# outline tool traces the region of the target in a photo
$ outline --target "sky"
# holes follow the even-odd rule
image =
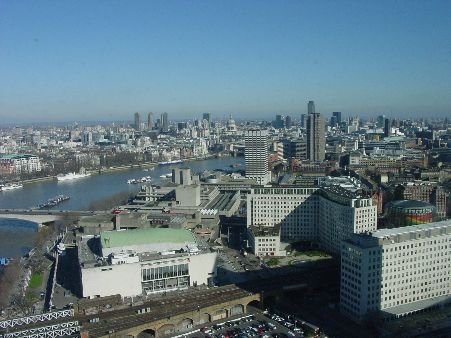
[[[204,112],[211,112],[214,119],[223,119],[232,113],[234,118],[274,118],[275,114],[290,114],[294,117],[307,111],[307,101],[314,99],[317,111],[327,116],[333,111],[342,111],[344,115],[374,116],[383,113],[391,117],[451,116],[451,1],[420,0],[398,1],[394,0],[314,1],[187,0],[137,1],[110,0],[64,1],[0,0],[0,122],[82,121],[87,120],[132,120],[134,112],[159,114],[167,111],[170,119],[198,118]]]

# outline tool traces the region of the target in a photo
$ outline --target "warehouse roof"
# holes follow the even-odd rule
[[[138,229],[130,230],[106,231],[101,233],[101,241],[102,247],[109,248],[156,243],[194,243],[195,241],[193,234],[189,231],[184,229],[156,228],[150,229]]]

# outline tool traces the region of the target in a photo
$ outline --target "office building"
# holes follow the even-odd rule
[[[273,123],[274,128],[279,129],[280,129],[285,127],[285,117],[282,115],[276,115],[276,118],[274,122]]]
[[[247,226],[270,227],[280,226],[281,241],[286,242],[307,241],[316,242],[325,250],[334,254],[340,254],[340,242],[355,233],[375,231],[377,227],[377,206],[373,204],[371,196],[364,191],[360,182],[353,178],[345,177],[326,177],[319,182],[319,187],[282,186],[254,188],[247,196]]]
[[[248,130],[245,134],[245,164],[246,178],[255,179],[258,185],[263,185],[271,181],[271,173],[268,169],[268,135],[266,130]]]
[[[451,220],[438,222],[376,231],[371,234],[358,234],[353,235],[342,243],[341,266],[340,308],[342,313],[354,320],[359,321],[366,320],[370,314],[377,313],[389,318],[396,318],[442,305],[450,300],[451,286],[450,280],[451,268],[450,252],[451,242]]]
[[[139,131],[141,127],[140,122],[140,115],[137,111],[134,115],[134,129],[138,131]]]
[[[285,127],[287,128],[291,128],[292,126],[292,120],[291,116],[287,115],[285,118]]]
[[[259,226],[261,227],[250,226],[248,229],[248,242],[251,249],[253,253],[257,256],[286,256],[286,250],[280,250],[280,225],[273,227],[269,227]]]
[[[391,136],[392,131],[391,128],[391,120],[388,118],[387,117],[384,121],[384,136],[387,137]]]
[[[143,229],[112,231],[101,232],[100,236],[84,236],[79,243],[78,248],[83,297],[101,297],[119,294],[123,297],[128,297],[146,294],[182,289],[192,286],[204,284],[211,286],[216,273],[216,254],[209,251],[201,250],[194,236],[190,231],[182,229],[154,228],[152,229]]]
[[[164,112],[165,113],[161,114],[160,124],[160,128],[162,132],[168,132],[169,130],[168,113]]]
[[[211,118],[211,114],[209,111],[208,113],[204,113],[203,116],[203,120],[206,120],[208,122],[208,126],[210,126],[212,121]]]
[[[341,118],[342,113],[340,112],[334,112],[333,111],[332,116],[336,118],[336,122],[339,126],[340,125],[342,121],[342,116]]]
[[[308,114],[315,114],[315,106],[314,101],[309,101],[308,104]]]
[[[317,224],[317,213],[319,201],[315,193],[319,188],[310,188],[291,186],[281,186],[277,187],[264,187],[251,189],[251,193],[247,194],[247,226],[268,227],[274,227],[280,224],[280,232],[281,240],[287,242],[304,241],[313,241],[318,237]]]
[[[325,128],[324,121],[320,114],[315,112],[315,107],[313,101],[309,101],[308,105],[308,109],[309,113],[307,117],[307,153],[309,161],[324,161],[325,155]]]
[[[307,114],[301,114],[300,124],[302,128],[306,128],[307,124]]]
[[[294,159],[299,160],[306,160],[307,158],[307,144],[305,140],[301,139],[294,139],[290,140],[285,138],[282,142],[283,146],[283,157],[286,159],[290,160]]]
[[[444,219],[447,215],[447,211],[448,195],[444,187],[440,185],[436,182],[430,181],[410,181],[412,182],[399,183],[391,187],[392,188],[395,199],[406,200],[415,200],[427,202],[435,206],[436,208],[437,217]]]
[[[149,112],[147,118],[147,130],[152,130],[154,126],[153,117],[153,113],[151,112]]]

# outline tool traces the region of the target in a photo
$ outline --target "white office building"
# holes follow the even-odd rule
[[[348,238],[355,233],[361,233],[375,231],[377,228],[377,206],[373,204],[372,198],[357,191],[349,190],[341,185],[332,185],[330,186],[323,186],[318,192],[319,205],[318,206],[318,237],[320,245],[327,251],[333,253],[339,253],[341,248],[341,241]]]
[[[318,215],[317,211],[319,203],[318,197],[314,194],[319,188],[308,188],[281,186],[279,187],[264,187],[251,189],[251,193],[247,195],[247,225],[252,226],[273,227],[280,224],[280,233],[282,240],[287,241],[307,240],[312,241],[316,239],[318,235],[317,222],[318,224]]]
[[[370,234],[353,235],[342,243],[341,260],[341,281],[340,304],[342,313],[357,321],[363,320],[373,313],[379,313],[388,318],[399,317],[438,306],[449,301],[449,297],[451,290],[450,278],[451,274],[451,220],[432,223],[389,229],[382,229]]]
[[[338,178],[328,178],[320,182],[320,187],[310,187],[288,186],[266,187],[253,188],[247,196],[247,226],[271,227],[280,226],[281,242],[316,241],[325,250],[331,253],[340,254],[341,241],[356,233],[375,231],[377,227],[377,208],[373,203],[371,197],[367,195],[358,182],[353,179],[345,177]]]
[[[267,130],[248,130],[245,134],[245,164],[246,178],[253,179],[260,185],[264,185],[271,181],[271,173],[268,169],[268,134]]]
[[[203,284],[207,285],[212,284],[216,273],[216,254],[202,248],[198,245],[194,236],[190,231],[182,229],[158,228],[145,229],[110,231],[102,232],[100,236],[83,236],[78,246],[83,297],[101,297],[119,294],[124,297],[175,290]]]
[[[255,226],[250,226],[248,229],[248,240],[253,252],[257,256],[285,256],[286,254],[285,250],[280,250],[280,226],[271,227]]]

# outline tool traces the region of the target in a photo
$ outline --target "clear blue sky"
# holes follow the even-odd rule
[[[224,118],[230,111],[236,118],[273,117],[275,113],[306,113],[308,100],[315,100],[317,110],[329,116],[332,111],[369,116],[380,113],[396,116],[451,116],[451,0],[372,1],[368,0],[340,1],[248,1],[244,0],[172,1],[96,1],[18,1],[0,0],[0,122],[96,120],[131,120],[134,112],[168,112],[171,118],[197,117],[203,112],[211,111],[214,118]]]

